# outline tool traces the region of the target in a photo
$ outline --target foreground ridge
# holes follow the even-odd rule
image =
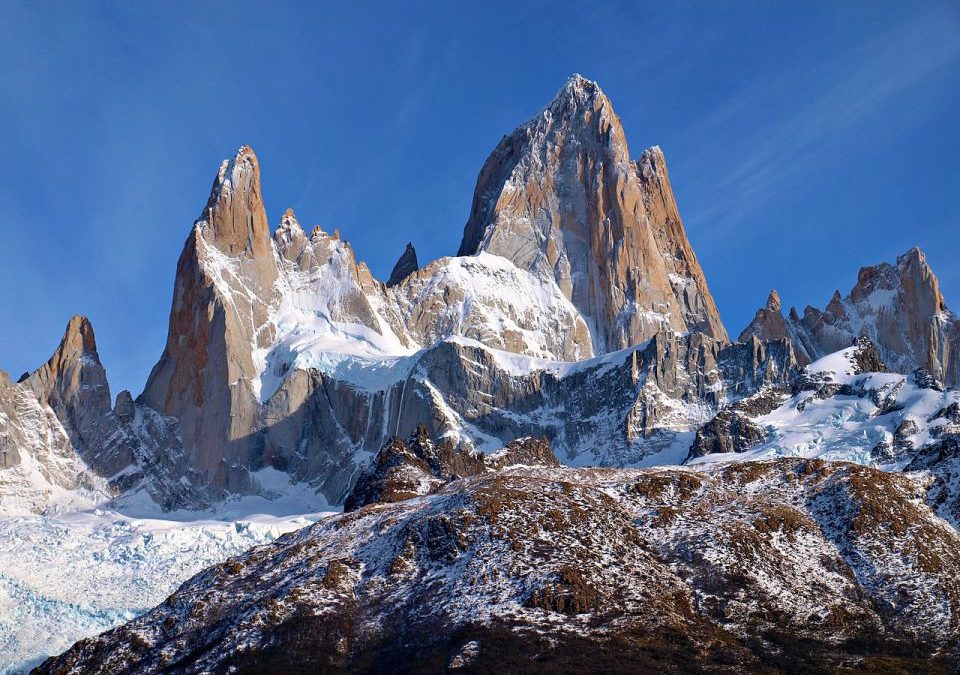
[[[786,672],[799,660],[818,672],[854,662],[866,668],[944,671],[956,667],[960,614],[960,536],[922,504],[922,487],[913,479],[851,464],[795,459],[737,464],[713,470],[617,470],[515,467],[451,482],[434,494],[365,508],[330,519],[211,568],[186,583],[163,604],[126,625],[82,642],[38,668],[36,673],[287,672],[309,669],[342,672],[441,672],[464,665],[477,672],[600,669],[635,672]]]

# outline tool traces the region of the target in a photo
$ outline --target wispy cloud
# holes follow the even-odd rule
[[[786,181],[818,160],[818,153],[871,114],[888,107],[900,97],[906,96],[912,87],[944,67],[960,61],[960,13],[941,8],[919,16],[912,24],[891,29],[839,56],[814,64],[798,76],[778,80],[776,76],[752,84],[731,97],[726,104],[689,130],[692,137],[722,137],[724,129],[772,96],[798,102],[791,112],[780,117],[770,116],[751,130],[749,137],[739,139],[735,162],[714,186],[717,195],[723,196],[694,217],[710,221],[720,214],[759,208],[781,192]],[[907,109],[915,103],[905,98],[902,109]],[[796,88],[787,97],[782,91],[784,87]]]

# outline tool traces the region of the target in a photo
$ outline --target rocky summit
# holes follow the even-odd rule
[[[458,255],[469,255],[484,251],[499,255],[541,277],[551,278],[587,321],[594,353],[624,348],[647,339],[664,329],[700,332],[724,342],[727,335],[701,269],[686,236],[667,173],[665,157],[658,147],[648,149],[635,161],[631,159],[622,125],[608,98],[596,83],[574,74],[545,110],[504,138],[485,163],[478,179],[470,215]]]
[[[305,507],[320,522],[199,573],[149,612],[173,585],[131,610],[97,614],[102,635],[77,630],[75,647],[39,666],[37,673],[490,672],[956,672],[960,665],[960,327],[920,249],[860,271],[855,287],[821,308],[785,311],[775,290],[736,341],[730,340],[682,222],[663,151],[656,145],[632,157],[620,119],[598,84],[575,74],[540,112],[503,138],[482,166],[457,254],[422,262],[409,242],[386,281],[377,279],[344,232],[308,223],[288,207],[271,227],[257,155],[246,145],[218,166],[208,198],[189,229],[177,264],[165,346],[140,395],[111,392],[90,320],[74,316],[48,362],[16,381],[0,372],[0,516],[50,524],[57,514],[132,513],[185,519]],[[144,555],[180,545],[149,534],[129,546]],[[123,516],[114,525],[128,539],[146,521]],[[21,602],[23,585],[0,586],[0,601]],[[43,596],[44,611],[74,612]],[[233,536],[250,530],[239,520]]]

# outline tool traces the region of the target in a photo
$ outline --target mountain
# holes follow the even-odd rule
[[[775,447],[764,418],[789,399],[804,366],[870,335],[890,370],[909,373],[922,364],[933,381],[954,378],[957,322],[944,303],[935,278],[918,250],[901,257],[897,264],[865,268],[849,299],[784,317],[775,291],[737,343],[730,343],[682,224],[662,151],[654,146],[632,161],[619,118],[597,84],[574,75],[542,112],[504,138],[482,168],[459,254],[422,264],[409,244],[386,282],[377,280],[340,231],[304,226],[290,208],[271,232],[261,186],[261,164],[247,145],[218,167],[208,199],[190,230],[178,261],[166,345],[139,398],[121,392],[114,407],[88,322],[77,319],[57,354],[25,383],[41,406],[52,409],[80,460],[119,495],[141,490],[166,509],[203,507],[242,494],[273,494],[269,469],[318,491],[330,504],[341,504],[366,465],[393,438],[407,438],[419,427],[458,450],[492,452],[531,434],[548,438],[559,460],[570,465],[631,466],[672,463]],[[889,462],[872,447],[894,442],[895,423],[858,421],[843,457],[885,467]],[[776,445],[784,452],[818,455],[820,450],[801,443]],[[814,406],[788,423],[800,429],[816,413]]]
[[[724,342],[728,337],[702,271],[685,234],[660,148],[647,149],[636,162],[631,159],[622,126],[609,100],[596,83],[575,74],[546,109],[503,139],[484,164],[477,182],[470,217],[465,227],[458,255],[471,255],[483,251],[505,257],[522,269],[552,278],[585,319],[590,329],[594,354],[621,349],[645,341],[665,328],[676,332],[697,331]]]
[[[620,120],[596,83],[574,75],[544,110],[501,141],[482,168],[458,254],[422,263],[409,243],[385,283],[376,278],[341,231],[306,226],[289,207],[270,230],[257,156],[247,145],[221,164],[178,258],[166,343],[141,395],[112,394],[89,319],[74,316],[48,362],[14,382],[0,372],[0,510],[10,528],[3,559],[62,566],[58,574],[0,575],[0,599],[13,619],[0,622],[0,644],[37,663],[45,641],[30,626],[60,625],[58,645],[128,619],[207,563],[281,534],[258,515],[314,512],[342,504],[344,512],[201,572],[154,609],[43,664],[37,672],[587,671],[703,672],[826,672],[953,672],[960,666],[960,392],[957,388],[960,325],[920,250],[862,271],[850,295],[785,316],[775,290],[736,343],[730,342],[682,224],[662,151],[656,146],[631,159]],[[124,563],[145,571],[113,589],[110,606],[75,599]],[[81,518],[98,534],[89,574],[65,581],[78,562]],[[184,565],[182,542],[200,539],[204,554]],[[267,528],[251,539],[252,520]]]
[[[702,469],[607,470],[517,466],[454,480],[430,495],[373,505],[325,520],[203,571],[144,616],[77,645],[40,666],[36,673],[293,672],[671,672],[770,673],[842,671],[847,665],[864,672],[950,672],[957,668],[960,625],[960,535],[924,505],[921,483],[913,478],[846,463],[793,458]]]
[[[259,163],[251,148],[243,146],[232,160],[221,163],[206,206],[190,232],[177,266],[167,342],[163,354],[151,373],[141,398],[151,408],[178,421],[191,466],[204,473],[212,485],[235,490],[247,487],[247,472],[239,467],[248,466],[256,450],[249,433],[256,420],[259,400],[254,383],[260,378],[253,358],[256,350],[268,347],[273,337],[267,324],[269,306],[278,274],[272,241],[260,189]]]
[[[907,373],[921,367],[935,378],[953,387],[960,386],[960,319],[947,308],[936,277],[920,248],[914,248],[897,258],[895,265],[885,263],[861,268],[854,288],[843,298],[837,290],[824,310],[807,305],[801,318],[793,308],[785,319],[781,311],[779,298],[774,290],[767,304],[740,335],[740,341],[752,336],[762,339],[791,339],[801,360],[807,363],[847,347],[859,336],[866,335],[878,346],[881,358],[893,370]]]
[[[133,400],[128,391],[121,392],[112,408],[108,380],[99,357],[93,328],[87,317],[75,316],[69,321],[60,344],[46,363],[13,384],[5,374],[0,380],[0,459],[7,470],[0,472],[0,508],[38,512],[95,504],[123,494],[129,499],[142,492],[163,508],[207,506],[209,499],[196,474],[186,462],[176,422]]]
[[[800,452],[808,457],[852,461],[895,471],[902,470],[916,460],[934,466],[942,463],[931,461],[942,450],[949,453],[951,443],[960,440],[960,390],[943,388],[921,375],[892,372],[880,361],[880,351],[867,337],[860,337],[853,346],[822,358],[804,367],[787,387],[770,387],[753,396],[745,396],[724,407],[716,418],[699,429],[688,462],[714,461],[735,457],[738,461],[764,459]]]
[[[74,450],[68,431],[52,409],[38,400],[32,390],[20,383],[12,382],[8,374],[0,370],[0,512],[7,514],[18,514],[26,512],[39,512],[76,505],[82,507],[110,497],[110,491],[107,482],[90,471]]]
[[[618,118],[597,84],[574,76],[542,114],[516,132],[514,170],[503,182],[553,185],[547,193],[522,198],[525,203],[565,204],[550,225],[492,206],[484,241],[469,246],[470,233],[479,229],[475,206],[459,255],[421,265],[409,245],[386,284],[376,279],[337,230],[330,234],[317,225],[308,235],[290,208],[272,235],[266,220],[257,156],[246,146],[219,167],[209,198],[186,242],[178,264],[166,347],[139,401],[164,416],[176,418],[189,466],[211,484],[215,496],[259,491],[254,473],[269,466],[316,486],[333,504],[342,501],[359,469],[391,436],[407,436],[420,424],[460,446],[490,450],[528,433],[546,433],[566,461],[631,463],[662,450],[708,415],[705,410],[740,390],[752,392],[770,378],[782,383],[793,366],[792,356],[778,348],[727,348],[728,339],[680,220],[662,153],[655,147],[631,162]],[[504,247],[514,234],[532,241],[548,234],[543,250],[529,259]],[[579,395],[563,393],[587,376],[598,398],[574,407]],[[493,161],[504,153],[502,142],[481,173],[477,194],[488,194]],[[593,241],[588,270],[576,241]],[[626,391],[619,383],[627,357],[634,360]],[[566,277],[554,263],[561,259],[578,259]],[[570,162],[590,167],[591,176],[570,174]],[[584,408],[598,410],[593,420],[574,421]],[[564,149],[553,161],[541,161],[553,146]],[[602,446],[589,442],[591,432],[610,440]],[[647,379],[656,357],[663,372]],[[605,281],[601,286],[580,284],[587,277]],[[568,370],[578,376],[561,383]]]

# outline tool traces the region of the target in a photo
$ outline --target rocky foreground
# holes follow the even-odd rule
[[[575,469],[552,466],[469,466],[474,475],[457,479],[452,467],[465,465],[455,453],[414,436],[408,443],[394,442],[358,483],[361,503],[380,493],[389,498],[324,521],[203,571],[145,616],[79,644],[38,668],[35,673],[104,673],[491,672],[956,672],[960,659],[960,535],[925,504],[931,479],[924,474],[894,474],[843,462],[797,459],[738,463],[697,469]],[[503,453],[518,452],[528,461],[551,462],[530,440]]]

